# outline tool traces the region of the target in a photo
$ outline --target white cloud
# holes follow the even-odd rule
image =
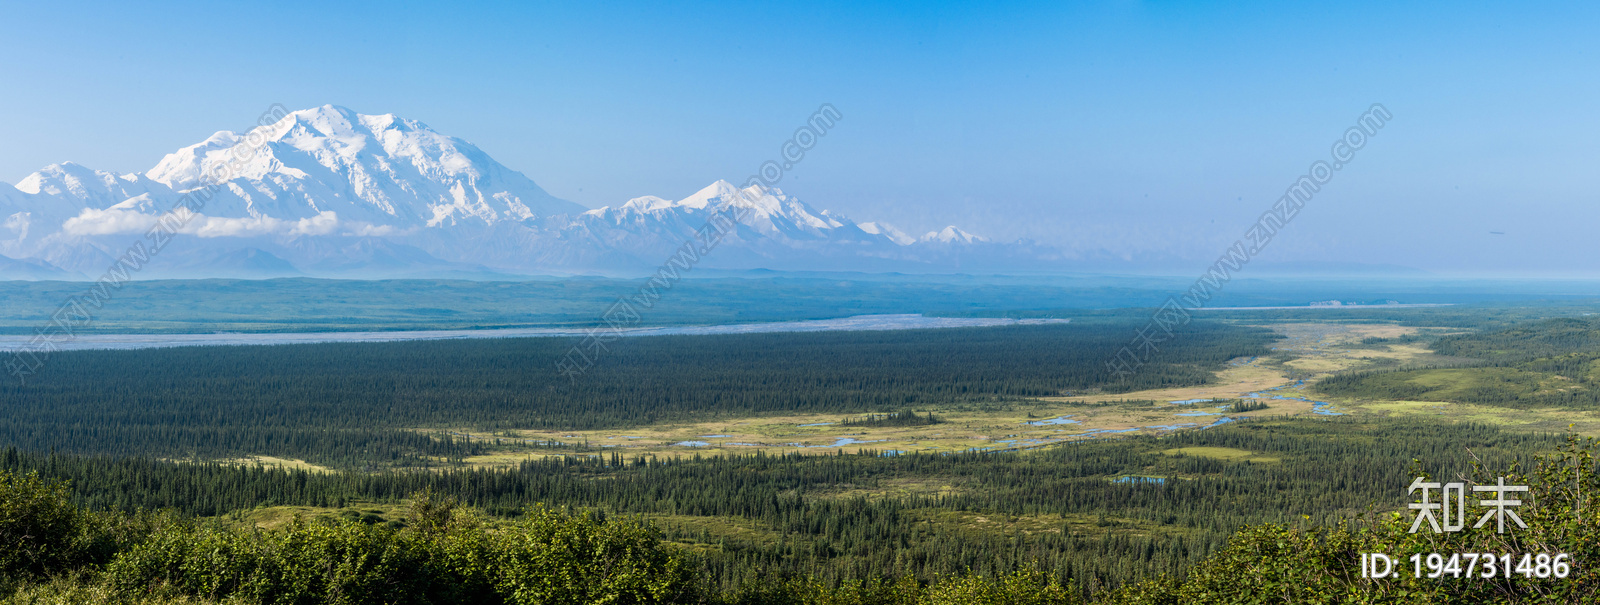
[[[31,224],[31,213],[25,212],[18,212],[9,216],[4,223],[5,228],[17,234],[17,241],[25,240]]]
[[[290,231],[291,235],[324,235],[332,232],[339,226],[339,219],[334,211],[322,211],[316,217],[304,218],[298,220]]]
[[[69,219],[63,223],[62,231],[70,235],[101,235],[136,232],[145,232],[156,224],[157,217],[130,210],[114,208],[102,209],[86,208],[78,215]]]
[[[317,216],[288,221],[266,216],[234,218],[218,217],[195,214],[178,231],[204,238],[223,237],[247,237],[263,235],[325,235],[338,229],[339,219],[334,211],[322,211]],[[106,210],[86,209],[63,224],[63,232],[72,235],[102,235],[124,233],[145,233],[157,223],[158,216],[123,209],[111,208]]]
[[[203,238],[222,237],[245,237],[268,234],[277,231],[282,221],[269,217],[224,218],[198,215],[180,230]]]
[[[363,237],[373,236],[378,237],[398,235],[407,235],[415,233],[419,228],[414,227],[407,229],[398,229],[391,225],[378,225],[362,222],[349,222],[343,224],[346,228],[344,235]]]
[[[184,231],[202,237],[243,237],[280,234],[293,235],[323,235],[331,232],[338,227],[338,219],[336,213],[331,211],[322,211],[317,216],[288,221],[267,217],[228,218],[197,216]]]

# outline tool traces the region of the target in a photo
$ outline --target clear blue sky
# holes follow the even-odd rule
[[[1444,272],[1600,271],[1593,230],[1600,224],[1600,21],[1595,4],[1525,6],[1464,3],[1192,3],[981,4],[489,3],[103,3],[10,1],[0,5],[0,180],[14,182],[46,164],[68,160],[119,173],[146,170],[163,154],[223,129],[242,130],[271,102],[297,109],[332,102],[365,113],[396,113],[468,140],[561,196],[595,208],[647,194],[679,198],[716,179],[748,176],[822,102],[835,104],[846,118],[793,172],[786,190],[860,221],[885,220],[916,234],[952,223],[995,239],[1031,238],[1065,248],[1202,266],[1242,232],[1367,106],[1379,101],[1396,116],[1271,247],[1263,260],[1391,263]]]

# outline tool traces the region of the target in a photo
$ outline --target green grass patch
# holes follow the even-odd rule
[[[1226,447],[1194,446],[1192,447],[1175,448],[1162,451],[1163,454],[1170,456],[1190,456],[1232,461],[1256,462],[1261,463],[1276,463],[1282,460],[1277,457],[1259,455],[1251,451]]]

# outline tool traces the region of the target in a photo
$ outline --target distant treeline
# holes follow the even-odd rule
[[[177,458],[223,458],[266,454],[346,467],[424,465],[482,453],[483,443],[450,439],[442,430],[597,429],[777,412],[861,414],[936,404],[1003,400],[1089,390],[1121,391],[1205,383],[1228,358],[1265,354],[1273,335],[1265,330],[1198,321],[1183,328],[1137,374],[1116,383],[1105,366],[1109,355],[1133,337],[1136,321],[1104,323],[933,330],[640,337],[611,341],[592,369],[577,378],[561,375],[555,365],[576,341],[553,338],[183,348],[61,352],[23,387],[11,382],[0,388],[0,443],[28,450]]]
[[[1600,319],[1560,318],[1520,323],[1480,332],[1439,337],[1430,345],[1439,354],[1469,360],[1466,367],[1434,367],[1418,369],[1354,372],[1331,376],[1316,384],[1320,391],[1341,396],[1376,399],[1442,401],[1511,407],[1561,407],[1577,409],[1600,409]]]
[[[1439,354],[1483,359],[1504,363],[1520,362],[1541,358],[1580,353],[1600,353],[1600,319],[1558,318],[1516,324],[1500,329],[1441,337],[1434,342],[1433,347]]]
[[[1265,402],[1258,400],[1248,401],[1240,400],[1236,400],[1227,407],[1229,411],[1235,413],[1241,413],[1264,410],[1269,407]]]
[[[864,427],[926,426],[943,423],[943,420],[931,412],[919,415],[916,411],[907,410],[907,411],[884,414],[871,414],[861,417],[851,417],[845,419],[841,422],[841,426]]]

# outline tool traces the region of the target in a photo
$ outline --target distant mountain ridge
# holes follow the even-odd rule
[[[0,185],[0,277],[18,279],[93,277],[105,271],[126,246],[149,230],[161,214],[226,163],[228,177],[170,247],[152,260],[139,277],[272,277],[279,276],[380,277],[643,272],[658,265],[706,223],[708,216],[736,204],[747,207],[740,224],[701,265],[722,269],[893,271],[944,271],[1048,267],[1061,258],[1059,251],[1026,242],[998,244],[952,226],[916,239],[882,222],[860,223],[810,205],[778,189],[756,185],[743,190],[721,180],[677,201],[647,195],[595,210],[552,196],[523,174],[501,164],[470,143],[394,115],[363,115],[335,105],[291,112],[275,123],[244,134],[224,131],[167,155],[148,172],[118,175],[67,162],[46,167],[13,186]],[[233,162],[236,148],[252,136],[256,152]]]

